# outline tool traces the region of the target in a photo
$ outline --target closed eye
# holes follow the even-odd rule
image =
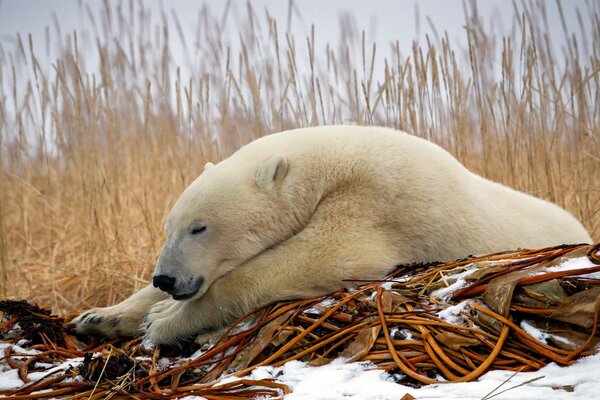
[[[192,228],[190,232],[193,235],[197,235],[202,233],[207,230],[206,226],[199,226]]]

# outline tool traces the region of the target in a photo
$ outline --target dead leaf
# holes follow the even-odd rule
[[[532,307],[543,307],[547,304],[546,303],[535,299],[529,296],[525,293],[522,291],[516,290],[516,293],[513,294],[513,297],[512,302],[520,305]]]
[[[330,363],[332,359],[321,357],[308,361],[307,364],[308,366],[315,367],[326,365]]]
[[[291,316],[296,310],[289,310],[265,325],[261,330],[252,344],[247,347],[238,354],[228,368],[228,373],[232,373],[247,368],[254,359],[272,342],[274,337],[278,332],[279,326]]]
[[[561,303],[567,296],[557,279],[553,279],[551,280],[545,281],[538,283],[524,286],[521,288],[526,295],[537,301],[542,303],[547,306],[555,306]]]
[[[384,313],[392,313],[396,311],[397,307],[401,305],[406,303],[410,303],[414,302],[414,301],[396,292],[390,291],[384,291],[381,296],[382,309]]]
[[[563,390],[567,392],[574,392],[574,386],[570,385],[565,385],[563,386],[552,386],[552,389],[555,390]]]
[[[478,281],[490,275],[501,271],[507,268],[506,265],[509,265],[515,261],[512,260],[508,260],[501,263],[498,261],[481,261],[472,263],[476,266],[477,270],[472,273],[466,277],[466,281]]]
[[[466,336],[461,335],[451,332],[438,332],[433,334],[435,340],[443,344],[447,347],[453,350],[458,350],[462,347],[475,346],[481,344],[481,343],[478,339]]]
[[[352,362],[360,360],[363,357],[370,351],[378,336],[382,325],[377,326],[360,331],[356,337],[344,351],[340,353],[339,357],[347,358],[347,362]]]
[[[287,340],[294,332],[290,330],[281,330],[275,337],[272,341],[271,343],[275,346],[280,346],[286,342],[287,342]]]
[[[537,329],[550,335],[546,340],[552,345],[563,350],[572,351],[578,348],[589,339],[589,334],[574,330],[572,326],[566,323],[560,321],[548,319],[538,320],[533,319],[526,321]],[[593,348],[600,342],[600,338],[594,337],[591,342],[589,347]]]
[[[491,280],[482,297],[483,301],[491,308],[498,313],[504,316],[508,316],[508,314],[514,290],[518,282],[525,277],[529,276],[546,266],[543,262],[532,267],[506,274]]]
[[[415,400],[415,398],[411,395],[408,393],[407,393],[403,396],[402,396],[400,400]]]
[[[551,317],[560,321],[571,323],[586,328],[591,328],[594,322],[594,318],[600,302],[600,287],[595,287],[588,290],[577,293],[564,299],[551,315]]]
[[[477,323],[479,325],[487,327],[497,332],[500,332],[504,324],[497,319],[489,316],[483,313],[479,312],[476,317]]]

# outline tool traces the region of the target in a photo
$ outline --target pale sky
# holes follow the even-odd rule
[[[365,31],[368,52],[373,42],[378,43],[374,79],[381,82],[383,73],[382,61],[389,56],[390,43],[398,41],[403,56],[411,54],[414,39],[424,44],[426,33],[436,43],[431,24],[440,36],[447,30],[453,49],[464,49],[466,45],[465,21],[462,1],[453,0],[295,0],[289,32],[295,39],[304,62],[299,63],[299,74],[307,73],[306,37],[310,34],[311,24],[315,26],[315,49],[317,57],[322,56],[326,43],[337,46],[340,36],[340,17],[349,15],[356,32]],[[98,56],[90,20],[83,10],[87,7],[97,15],[101,14],[104,1],[52,0],[0,0],[0,77],[8,88],[12,87],[12,72],[2,68],[12,64],[7,58],[20,53],[15,38],[17,34],[21,34],[28,59],[28,34],[32,35],[36,55],[43,71],[52,77],[54,60],[60,55],[55,39],[59,29],[63,39],[77,30],[81,59],[86,61],[87,73],[95,73],[98,67]],[[227,1],[210,0],[204,2],[189,0],[145,0],[139,2],[151,13],[153,26],[160,26],[161,10],[165,11],[172,28],[174,13],[180,22],[184,36],[194,38],[202,5],[208,5],[212,15],[222,18]],[[578,24],[576,8],[584,10],[591,0],[562,1],[567,28],[566,35],[562,28],[555,1],[547,1],[548,23],[547,31],[560,65],[561,49],[567,36],[582,37],[582,30],[589,37],[591,27]],[[505,0],[487,0],[476,2],[478,11],[485,23],[486,33],[495,33],[498,40],[516,26],[512,1]],[[231,0],[231,7],[222,32],[226,43],[232,47],[232,54],[238,54],[240,27],[244,25],[248,3],[244,0]],[[265,11],[276,19],[281,37],[287,29],[290,0],[251,0],[259,21],[265,21]],[[175,66],[180,66],[183,81],[196,70],[193,63],[186,64],[189,54],[184,52],[178,34],[170,34],[168,47]],[[31,68],[17,61],[17,85],[23,84],[31,78]],[[353,65],[359,65],[361,49],[359,41],[349,48],[354,54]],[[107,0],[113,11],[120,5],[128,11],[130,1]],[[587,60],[588,50],[583,40],[578,39],[582,59]],[[192,54],[196,61],[205,55],[196,52]],[[583,21],[589,24],[589,19],[584,15]],[[46,42],[46,32],[50,33],[50,39]],[[13,108],[10,102],[8,112]],[[23,93],[22,87],[17,91]]]
[[[293,3],[296,8],[291,25],[291,32],[298,38],[305,38],[314,22],[318,40],[324,43],[337,41],[339,34],[339,16],[345,12],[351,13],[359,30],[365,30],[368,40],[383,45],[396,40],[404,47],[409,47],[414,39],[423,39],[425,33],[431,33],[426,17],[430,18],[439,34],[447,30],[451,39],[464,38],[463,3],[457,0],[423,0],[418,2],[411,0],[297,0]],[[89,5],[93,11],[102,8],[102,1],[54,0],[0,0],[0,42],[7,45],[17,32],[26,37],[31,32],[35,43],[44,44],[44,28],[54,29],[53,15],[55,15],[63,35],[75,29],[85,28],[88,23],[80,12],[80,3]],[[216,0],[202,2],[190,0],[173,0],[167,1],[147,0],[142,3],[153,11],[157,17],[162,6],[167,11],[174,10],[181,21],[184,31],[193,32],[201,4],[209,4],[215,15],[222,15],[226,1]],[[513,15],[512,2],[505,0],[487,0],[476,3],[486,23],[494,24],[502,33],[511,28]],[[285,0],[252,0],[252,4],[261,17],[265,9],[278,21],[282,30],[286,25],[289,2]],[[563,1],[567,24],[574,30],[579,30],[575,12],[576,7],[585,8],[585,0]],[[556,35],[562,35],[554,1],[548,2],[549,20],[551,26],[557,26]],[[233,8],[238,14],[246,11],[246,1],[232,0]],[[230,15],[228,29],[236,30],[236,16]],[[113,6],[122,3],[127,7],[128,1],[108,0]],[[420,24],[415,21],[418,13]]]

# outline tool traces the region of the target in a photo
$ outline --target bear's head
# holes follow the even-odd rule
[[[289,189],[290,182],[288,161],[284,156],[276,154],[265,159],[260,157],[249,159],[232,157],[216,165],[208,163],[203,172],[182,194],[169,214],[165,226],[168,237],[158,259],[153,279],[153,285],[168,293],[176,300],[194,299],[202,296],[214,281],[246,261],[292,236],[308,222],[310,215],[299,215],[299,208],[293,205],[299,200]]]

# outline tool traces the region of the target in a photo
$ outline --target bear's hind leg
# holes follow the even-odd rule
[[[69,324],[75,327],[75,331],[82,334],[88,334],[99,335],[111,338],[118,336],[135,336],[142,333],[141,325],[150,308],[156,303],[162,301],[168,297],[167,294],[149,285],[122,302],[116,305],[108,307],[94,308],[83,313],[71,321]]]

